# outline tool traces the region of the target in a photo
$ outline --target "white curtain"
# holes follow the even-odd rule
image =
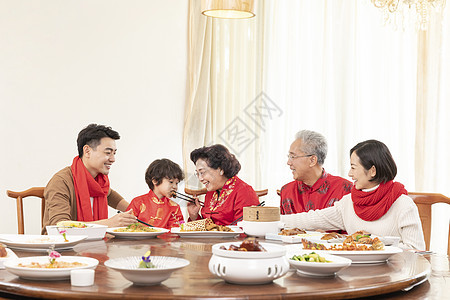
[[[311,129],[323,133],[328,140],[329,148],[325,168],[329,173],[346,177],[349,167],[349,149],[359,142],[369,139],[379,139],[389,147],[397,163],[398,173],[396,180],[405,184],[407,190],[435,192],[450,195],[450,162],[449,147],[450,125],[450,10],[447,6],[442,13],[430,12],[428,31],[418,31],[409,21],[404,27],[399,17],[389,25],[384,25],[385,14],[369,1],[350,0],[257,0],[256,18],[245,20],[210,19],[200,14],[200,1],[190,0],[189,28],[189,68],[190,92],[187,102],[183,146],[187,187],[198,187],[198,181],[193,175],[194,166],[189,160],[189,153],[195,148],[215,143],[225,144],[239,159],[242,165],[240,177],[257,189],[269,188],[269,194],[265,200],[268,205],[280,205],[276,190],[293,178],[286,164],[286,155],[296,132],[303,129]],[[431,247],[436,251],[445,253],[447,245],[438,236],[448,236],[449,207],[434,208]]]
[[[278,203],[275,190],[292,180],[285,156],[296,132],[302,129],[311,129],[323,133],[328,140],[329,150],[324,168],[330,173],[346,177],[349,166],[349,149],[357,143],[367,139],[379,139],[388,145],[398,165],[397,181],[404,183],[409,191],[432,191],[450,195],[448,150],[449,122],[446,118],[449,114],[449,64],[448,7],[443,18],[431,18],[428,34],[423,36],[413,26],[401,30],[383,24],[383,12],[373,6],[370,1],[333,0],[329,1],[257,0],[256,18],[246,20],[208,19],[200,13],[200,1],[190,1],[190,95],[188,100],[184,138],[185,168],[192,174],[192,164],[188,161],[189,154],[194,148],[213,143],[225,144],[237,155],[243,166],[241,177],[257,189],[269,188],[269,202]],[[239,141],[236,133],[246,131]],[[196,184],[196,180],[188,181],[188,185]]]
[[[257,36],[257,24],[263,21],[258,18],[243,20],[227,20],[207,18],[201,14],[200,1],[190,1],[189,22],[189,97],[187,101],[183,144],[184,164],[186,175],[186,185],[190,188],[200,187],[197,179],[193,175],[195,168],[189,157],[191,151],[200,147],[218,143],[225,145],[236,155],[242,166],[239,176],[245,181],[256,187],[261,179],[260,161],[256,158],[261,148],[258,137],[261,131],[259,124],[249,112],[261,100],[255,96],[262,90],[260,77],[262,73],[260,59],[262,55],[259,51],[260,40]]]

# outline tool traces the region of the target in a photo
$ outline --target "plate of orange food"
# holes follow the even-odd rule
[[[4,265],[7,271],[24,279],[35,280],[64,280],[70,278],[70,270],[81,269],[95,269],[98,264],[98,260],[90,257],[74,256],[61,256],[52,263],[51,262],[48,256],[35,256],[33,257],[27,257],[12,259],[5,262]]]
[[[348,243],[327,243],[329,244],[316,243],[306,240],[302,240],[302,249],[307,250],[312,250],[318,253],[326,253],[344,257],[352,260],[352,263],[357,264],[382,263],[386,262],[390,257],[403,251],[402,249],[392,246],[386,246],[379,240],[376,237],[373,244],[358,244],[354,242]]]
[[[108,228],[106,232],[120,238],[152,238],[165,233],[169,232],[169,230],[164,228],[154,227],[150,227],[139,223],[135,223],[125,227],[116,227]]]
[[[175,227],[171,229],[171,232],[176,234],[181,237],[196,238],[224,238],[233,237],[240,234],[245,232],[237,226],[232,226],[218,225],[214,223],[212,219],[208,218],[189,222],[180,225],[182,227]]]

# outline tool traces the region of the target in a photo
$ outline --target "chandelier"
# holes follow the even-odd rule
[[[410,10],[415,8],[416,16],[416,21],[417,27],[421,30],[426,30],[429,20],[430,14],[432,10],[442,11],[445,6],[445,0],[371,0],[374,5],[378,8],[383,9],[385,14],[385,21],[389,21],[390,15],[396,14],[400,14],[402,19],[404,19],[404,10],[406,9]]]
[[[218,18],[239,19],[247,18],[251,18],[255,16],[254,9],[254,0],[202,0],[202,13],[206,16]]]

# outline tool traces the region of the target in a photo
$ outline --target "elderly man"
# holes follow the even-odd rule
[[[289,183],[282,187],[280,195],[280,206],[281,214],[288,214],[299,213],[333,206],[333,204],[351,191],[352,183],[344,178],[327,174],[323,167],[327,152],[327,145],[325,137],[317,132],[306,130],[302,130],[296,134],[296,138],[290,147],[287,163],[292,171],[294,181]]]
[[[106,225],[110,227],[121,226],[126,226],[136,222],[136,217],[131,212],[121,213],[108,218],[108,205],[123,212],[128,206],[128,202],[110,187],[108,176],[111,166],[115,161],[116,147],[115,140],[120,138],[119,134],[110,127],[95,124],[91,124],[79,132],[77,141],[78,149],[78,154],[73,160],[72,165],[65,168],[55,174],[44,189],[45,207],[42,232],[45,233],[45,225],[56,225],[59,221],[74,220]]]

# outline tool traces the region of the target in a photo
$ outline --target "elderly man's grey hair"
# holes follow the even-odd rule
[[[307,130],[303,130],[298,132],[295,136],[296,139],[302,139],[301,151],[307,154],[312,154],[317,156],[318,164],[322,166],[324,163],[327,153],[328,148],[327,146],[327,142],[325,138],[322,134],[313,131]]]

